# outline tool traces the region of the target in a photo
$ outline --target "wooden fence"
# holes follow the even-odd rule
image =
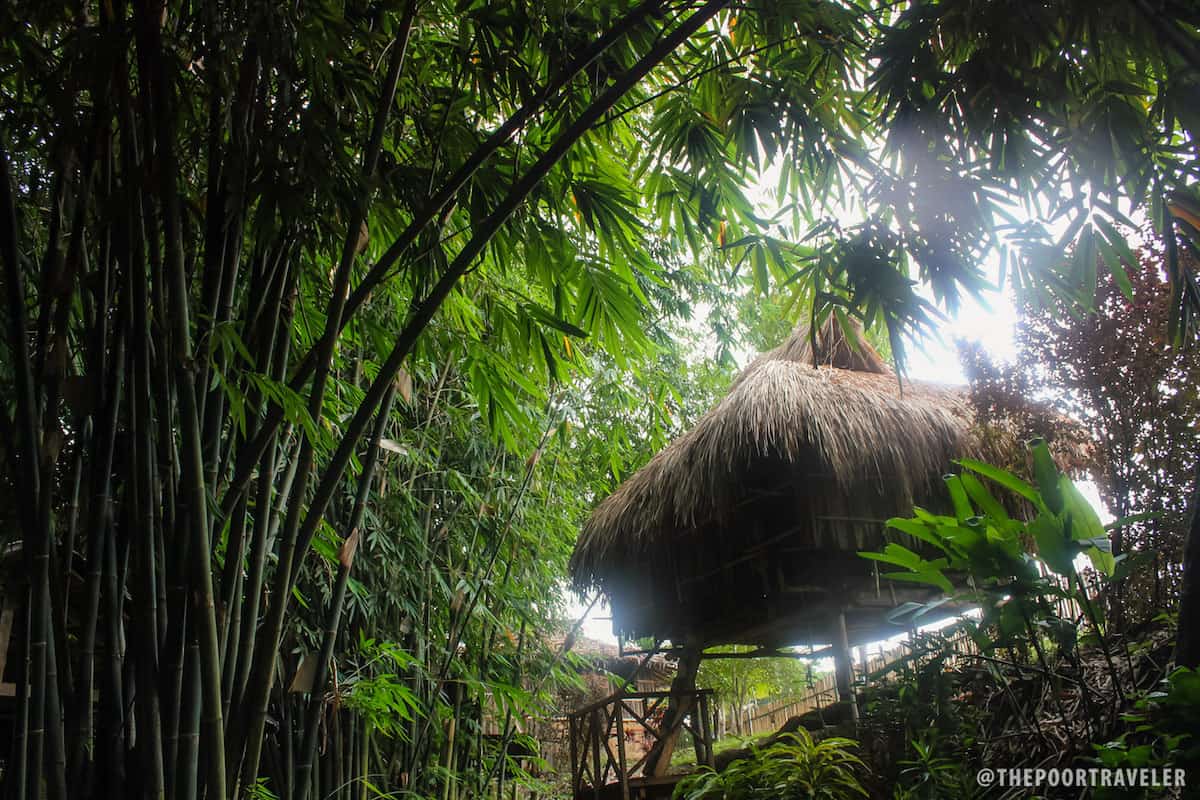
[[[777,731],[789,718],[827,707],[837,700],[835,676],[829,673],[814,681],[808,692],[797,698],[767,700],[748,710],[747,718],[743,721],[745,734],[753,736]],[[913,654],[913,640],[903,640],[887,646],[881,644],[867,650],[851,667],[857,683],[874,682],[886,668]],[[978,653],[978,649],[973,639],[963,630],[958,630],[949,636],[945,643],[953,652],[946,662],[952,666],[962,656]]]

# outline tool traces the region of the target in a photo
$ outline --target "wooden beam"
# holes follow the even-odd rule
[[[2,680],[6,665],[10,639],[14,617],[14,608],[5,606],[0,612],[0,680]]]
[[[839,610],[836,620],[835,629],[834,653],[836,681],[839,700],[849,702],[852,718],[857,725],[858,715],[857,705],[853,690],[853,677],[849,643],[844,610]]]
[[[769,648],[758,648],[754,650],[741,652],[724,652],[702,653],[700,658],[705,660],[710,659],[734,659],[769,658],[818,659],[829,657],[833,655],[834,651],[832,647],[827,647],[810,653],[791,651],[786,651]]]

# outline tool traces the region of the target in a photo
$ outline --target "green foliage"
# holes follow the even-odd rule
[[[900,760],[899,784],[895,788],[893,796],[896,800],[953,800],[971,798],[979,789],[973,775],[968,775],[967,767],[961,761],[946,755],[936,744],[936,737],[941,734],[935,728],[933,734],[925,734],[925,739],[913,739],[912,744],[913,758]]]
[[[344,678],[340,686],[344,703],[367,721],[373,729],[388,737],[408,735],[407,723],[412,723],[417,716],[423,713],[420,700],[409,685],[397,674],[396,670],[407,671],[418,664],[412,656],[394,644],[362,640],[360,653],[364,663]]]
[[[896,542],[889,542],[882,552],[859,553],[865,558],[899,567],[904,571],[882,574],[889,579],[935,586],[957,601],[981,606],[983,626],[998,624],[1002,637],[991,641],[980,635],[980,645],[989,649],[1027,631],[1035,624],[1068,648],[1074,646],[1074,625],[1058,617],[1048,600],[1067,596],[1088,604],[1074,561],[1079,554],[1087,555],[1099,576],[1111,577],[1116,569],[1105,527],[1068,477],[1057,469],[1044,441],[1036,439],[1029,444],[1036,481],[1032,485],[1006,470],[967,458],[957,462],[966,472],[945,477],[955,516],[934,515],[916,507],[914,518],[889,520],[887,525],[938,556],[930,559]],[[984,476],[1020,498],[1034,513],[1028,522],[1013,517],[974,474]],[[933,607],[909,602],[893,612],[893,619],[916,619]],[[1065,585],[1051,576],[1066,578]]]
[[[895,762],[890,752],[878,754],[879,765],[895,765],[899,797],[958,797],[975,790],[974,781],[961,766],[973,763],[978,747],[995,748],[995,740],[986,733],[995,708],[986,712],[971,706],[975,697],[1006,696],[1021,725],[1042,728],[1048,711],[1030,710],[1016,695],[1021,684],[1035,686],[1035,707],[1048,695],[1059,720],[1070,719],[1062,698],[1064,680],[1071,679],[1082,697],[1077,722],[1092,736],[1106,725],[1082,662],[1099,651],[1116,704],[1129,704],[1123,688],[1136,680],[1137,647],[1126,647],[1123,657],[1113,651],[1107,627],[1076,565],[1081,555],[1089,557],[1093,573],[1102,581],[1111,580],[1119,563],[1107,546],[1108,530],[1128,523],[1123,519],[1104,527],[1075,486],[1056,466],[1043,440],[1030,442],[1033,483],[992,465],[965,459],[959,462],[964,473],[945,477],[954,516],[933,515],[917,507],[913,518],[890,520],[889,527],[906,535],[925,556],[894,542],[882,551],[864,556],[905,569],[896,577],[941,588],[948,596],[928,604],[906,603],[892,615],[918,626],[922,616],[950,600],[980,608],[980,618],[963,617],[942,632],[918,635],[911,654],[890,668],[895,680],[868,693],[867,729],[884,729],[884,740],[897,744],[907,757]],[[1178,758],[1180,739],[1146,721],[1098,750],[1105,765],[1146,766],[1155,746],[1137,736],[1163,733],[1156,741]],[[961,661],[945,631],[969,633],[976,648]],[[1004,506],[976,476],[984,477],[1019,499]],[[1180,707],[1187,707],[1187,675],[1174,697]],[[1081,755],[1075,732],[1068,728],[1069,756]],[[1125,724],[1138,723],[1137,714],[1126,715]],[[1075,614],[1091,627],[1085,635]],[[1139,710],[1149,707],[1143,698],[1133,706]],[[945,667],[952,658],[958,662],[954,670]]]
[[[981,732],[991,715],[972,700],[970,679],[954,669],[956,625],[933,631],[918,632],[909,642],[909,651],[863,688],[859,739],[864,743],[864,756],[882,784],[894,787],[896,797],[968,797],[975,786],[973,775],[966,774],[978,754]],[[956,769],[946,768],[949,761]]]
[[[64,798],[67,786],[123,797],[143,769],[147,796],[236,795],[268,778],[279,794],[328,794],[349,750],[383,792],[483,794],[508,763],[480,746],[486,722],[513,737],[516,719],[543,713],[564,670],[548,636],[563,625],[562,571],[586,509],[698,413],[724,381],[757,297],[771,298],[752,335],[764,337],[797,320],[858,319],[883,332],[902,366],[905,338],[986,285],[979,264],[998,250],[1016,281],[1071,299],[1126,257],[1116,208],[1146,209],[1168,244],[1172,321],[1185,332],[1200,295],[1176,253],[1195,239],[1193,64],[1176,43],[1190,21],[1166,14],[1144,19],[1133,5],[1069,0],[1027,8],[975,2],[654,3],[300,2],[75,4],[20,0],[0,5],[0,193],[5,331],[0,369],[3,534],[20,547],[25,642],[12,662],[30,664],[23,791]],[[1095,531],[1068,491],[1059,509],[1047,505],[1042,557],[1061,566]],[[676,342],[708,308],[717,364]],[[1016,557],[1002,524],[995,544],[980,530],[992,571]],[[941,569],[892,549],[909,579],[940,581]],[[308,691],[276,691],[307,663],[323,679]],[[776,184],[769,209],[751,191],[762,171]],[[970,537],[969,518],[946,518],[956,542]],[[1027,225],[1008,219],[1022,203],[1037,220]]]
[[[702,661],[697,676],[697,685],[713,690],[726,720],[736,732],[742,733],[746,706],[754,700],[784,700],[802,696],[808,689],[815,677],[808,662],[793,658],[773,657],[769,658],[709,658]],[[753,649],[745,646],[732,645],[708,649],[709,653],[729,653],[746,652]]]
[[[1174,670],[1157,686],[1135,698],[1131,710],[1121,715],[1126,728],[1112,741],[1093,744],[1096,764],[1110,768],[1172,767],[1185,770],[1189,775],[1200,762],[1200,740],[1197,733],[1200,729],[1200,671],[1180,666]],[[1145,791],[1100,790],[1098,797],[1147,797],[1152,795]]]
[[[272,792],[268,786],[266,778],[260,778],[247,787],[246,795],[249,800],[278,800],[278,795]]]
[[[782,800],[846,800],[869,796],[861,783],[867,768],[854,752],[858,743],[845,738],[829,737],[816,742],[805,729],[785,736],[766,748],[752,747],[749,758],[734,760],[722,773],[705,767],[680,782],[673,793],[674,800],[752,800],[756,798],[778,798]]]

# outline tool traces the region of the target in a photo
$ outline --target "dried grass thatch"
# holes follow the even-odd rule
[[[606,674],[650,683],[663,688],[668,686],[676,668],[674,660],[660,653],[647,658],[640,655],[622,655],[617,645],[582,636],[572,636],[568,642],[568,636],[551,636],[547,641],[555,650],[566,649],[583,660],[580,671],[589,674]]]
[[[900,382],[864,340],[854,347],[828,328],[818,335],[815,353],[805,332],[797,332],[782,346],[759,357],[738,376],[726,397],[689,431],[660,452],[597,507],[585,525],[570,564],[577,588],[603,590],[613,609],[615,627],[627,634],[699,639],[711,644],[734,641],[772,645],[802,639],[829,642],[828,624],[838,608],[847,607],[852,640],[879,634],[880,610],[891,606],[896,594],[856,552],[883,545],[883,520],[910,511],[913,505],[943,507],[942,475],[963,455],[994,461],[996,438],[977,435],[974,412],[965,390],[917,382]]]

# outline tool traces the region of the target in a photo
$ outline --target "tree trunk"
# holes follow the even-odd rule
[[[1198,453],[1192,495],[1191,523],[1185,547],[1182,580],[1180,594],[1179,619],[1175,656],[1176,666],[1200,667],[1200,453]]]

